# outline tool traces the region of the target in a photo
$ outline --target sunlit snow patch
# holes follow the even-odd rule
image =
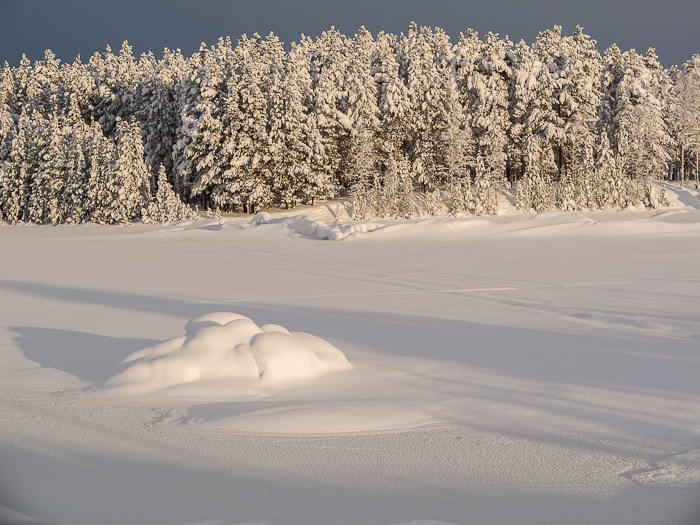
[[[174,338],[133,353],[122,362],[128,367],[107,381],[104,386],[135,393],[151,392],[208,380],[255,381],[266,386],[277,386],[311,380],[330,372],[346,370],[352,367],[343,353],[325,340],[304,332],[291,332],[279,325],[271,324],[259,326],[247,317],[236,313],[218,312],[196,318],[187,323],[185,336]]]
[[[674,454],[670,454],[662,457],[650,462],[649,467],[623,473],[624,476],[633,481],[646,485],[696,486],[700,481],[700,449],[690,449]]]

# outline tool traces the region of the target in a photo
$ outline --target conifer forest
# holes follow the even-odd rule
[[[506,194],[523,211],[621,208],[629,204],[654,208],[664,203],[664,195],[655,182],[666,178],[697,185],[700,144],[700,55],[679,66],[664,68],[652,48],[644,53],[612,46],[601,55],[594,40],[579,27],[569,36],[559,26],[541,32],[532,44],[468,30],[454,41],[440,28],[420,27],[412,23],[406,34],[373,34],[362,28],[351,38],[332,28],[314,39],[303,35],[287,48],[275,35],[221,39],[188,57],[166,48],[160,58],[149,52],[136,58],[126,41],[117,54],[110,50],[63,64],[49,51],[33,65],[25,56],[15,68],[6,63],[0,70],[0,220],[12,223],[82,223],[168,222],[193,217],[197,209],[252,212],[271,206],[287,207],[339,196],[351,199],[354,219],[404,218],[445,213],[493,214],[499,197]]]

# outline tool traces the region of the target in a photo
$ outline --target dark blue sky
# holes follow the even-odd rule
[[[375,34],[380,30],[396,33],[405,32],[411,19],[422,25],[441,26],[456,41],[460,32],[472,26],[482,34],[489,30],[531,42],[540,30],[559,24],[569,34],[578,23],[598,41],[601,52],[615,41],[622,49],[635,48],[643,53],[649,47],[655,47],[663,65],[679,64],[700,50],[700,0],[375,0],[241,0],[235,1],[131,0],[107,1],[61,0],[0,0],[0,60],[16,66],[23,51],[33,60],[41,58],[45,49],[50,48],[64,61],[71,61],[79,53],[85,62],[94,51],[102,51],[108,43],[116,50],[126,38],[137,54],[151,49],[159,56],[164,47],[179,48],[188,55],[195,51],[201,42],[214,43],[219,36],[229,35],[235,39],[243,33],[268,33],[271,29],[286,42],[298,39],[301,32],[314,37],[332,25],[350,36],[363,24]]]

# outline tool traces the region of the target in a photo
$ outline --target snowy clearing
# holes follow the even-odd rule
[[[670,195],[677,206],[657,211],[517,214],[486,218],[448,218],[352,225],[331,205],[264,216],[198,220],[166,226],[0,226],[0,521],[4,523],[270,523],[274,524],[527,523],[696,524],[700,513],[700,208],[696,190],[686,189]],[[292,349],[298,359],[292,367],[279,363]],[[268,378],[259,365],[266,358],[270,364]]]

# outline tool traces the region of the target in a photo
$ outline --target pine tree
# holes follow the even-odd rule
[[[458,109],[457,100],[457,89],[453,72],[452,54],[448,36],[442,31],[424,27],[419,30],[414,22],[409,31],[407,57],[408,61],[407,72],[408,91],[413,110],[409,125],[412,134],[410,152],[415,181],[421,185],[424,191],[431,189],[440,183],[439,174],[445,172],[440,160],[444,158],[443,145],[440,139],[450,124],[450,120]]]
[[[88,66],[93,77],[96,89],[94,95],[94,119],[99,122],[107,136],[112,136],[116,133],[117,117],[123,120],[128,119],[136,113],[136,87],[139,81],[140,73],[135,59],[133,55],[133,48],[124,40],[120,49],[119,55],[115,55],[108,45],[103,58],[99,53],[95,53],[90,60]]]
[[[376,197],[376,191],[380,185],[380,159],[378,153],[377,140],[371,130],[360,130],[355,132],[350,153],[350,164],[351,176],[354,183],[351,189],[353,208],[353,217],[357,220],[364,220],[372,215],[373,201]]]
[[[60,200],[60,206],[66,223],[79,223],[87,220],[86,205],[86,191],[89,180],[89,164],[91,160],[89,156],[89,126],[82,120],[77,101],[71,96],[70,108],[64,120],[63,143],[63,154],[67,161],[64,174],[64,188]]]
[[[441,139],[444,145],[444,156],[441,162],[445,170],[441,177],[444,181],[444,188],[446,192],[447,208],[451,213],[470,211],[475,211],[478,206],[475,200],[475,196],[472,185],[472,173],[476,167],[475,160],[476,140],[475,142],[466,113],[457,111],[451,117],[447,128],[443,133]]]
[[[676,141],[680,149],[680,172],[681,186],[683,186],[686,170],[685,166],[690,153],[695,153],[695,162],[696,186],[698,185],[698,170],[697,161],[700,148],[700,55],[695,55],[685,63],[678,75],[672,91],[672,120]]]
[[[5,192],[5,187],[9,182],[10,158],[9,157],[12,146],[12,140],[15,133],[16,129],[11,106],[13,93],[13,76],[8,64],[6,62],[0,73],[0,220],[4,220],[3,204],[2,197]]]
[[[83,216],[85,221],[90,221],[102,224],[110,224],[117,221],[113,220],[112,208],[114,197],[110,180],[112,176],[111,168],[116,156],[114,142],[106,138],[99,123],[93,121],[87,129],[85,138],[87,149],[86,161],[88,161],[87,172],[88,181],[85,191],[85,198],[82,205]]]
[[[227,101],[227,112],[231,120],[231,133],[225,139],[224,150],[231,159],[228,168],[222,172],[223,183],[214,189],[213,195],[217,204],[227,202],[234,205],[241,204],[251,213],[256,207],[268,205],[274,200],[270,184],[271,174],[268,160],[271,143],[268,130],[268,103],[267,92],[272,81],[271,68],[282,68],[283,64],[279,63],[281,44],[272,34],[270,42],[263,42],[259,35],[255,34],[250,40],[244,35],[239,41],[233,56],[233,75],[228,82],[227,91],[230,95]]]
[[[278,203],[284,203],[285,207],[293,206],[299,197],[309,201],[316,195],[322,195],[333,190],[317,186],[314,181],[323,181],[322,172],[322,146],[311,105],[312,99],[310,70],[310,42],[306,39],[294,44],[284,63],[284,71],[274,68],[272,72],[273,80],[267,95],[271,149],[269,162],[272,175],[272,190]]]
[[[490,179],[487,186],[494,189],[501,186],[505,180],[508,144],[508,136],[510,127],[508,94],[512,71],[508,63],[508,55],[513,45],[507,38],[501,41],[496,34],[488,33],[483,43],[475,31],[469,30],[466,34],[462,34],[457,49],[455,57],[460,101],[465,110],[475,142],[475,158],[479,158],[484,167],[479,170],[479,177]]]
[[[596,42],[586,35],[579,25],[572,36],[563,38],[565,57],[564,75],[558,95],[554,97],[558,102],[558,110],[564,122],[564,142],[562,147],[563,177],[570,187],[567,206],[561,209],[579,209],[590,206],[593,180],[595,173],[595,146],[601,102],[599,85],[602,72],[602,60],[595,47]]]
[[[320,150],[323,154],[321,169],[314,173],[314,178],[308,181],[302,191],[307,200],[312,201],[316,198],[335,195],[339,178],[349,151],[351,131],[352,126],[346,114],[342,112],[343,106],[343,89],[351,51],[351,45],[347,38],[333,27],[329,31],[325,31],[314,41],[310,67],[313,95],[312,109],[320,139]]]
[[[29,186],[29,194],[27,215],[30,222],[42,224],[48,223],[55,224],[63,222],[64,212],[60,205],[65,183],[65,177],[70,161],[66,153],[63,133],[55,112],[47,123],[45,131],[45,147],[38,151],[40,159],[36,172],[32,173]]]
[[[411,102],[405,80],[405,68],[400,61],[397,37],[382,32],[378,34],[374,48],[373,65],[374,75],[377,84],[379,117],[378,134],[378,144],[383,170],[387,169],[390,161],[397,161],[399,155],[407,152],[408,141],[410,134],[408,125],[411,113]]]
[[[179,113],[176,101],[176,86],[182,82],[185,71],[185,61],[178,49],[174,52],[166,48],[160,61],[156,61],[152,54],[143,55],[139,62],[141,76],[136,87],[136,115],[144,141],[144,148],[147,164],[153,167],[163,164],[166,171],[174,180],[173,163],[173,152],[177,136],[177,129],[179,125]]]
[[[230,169],[231,155],[226,143],[231,126],[229,125],[231,117],[228,110],[228,82],[231,57],[233,52],[229,41],[220,39],[218,46],[209,49],[202,45],[194,60],[194,69],[188,80],[189,84],[183,96],[188,97],[181,114],[181,137],[176,146],[176,165],[174,165],[176,185],[181,187],[186,201],[196,198],[207,201],[212,197],[219,206],[229,204],[225,195],[221,191],[222,181],[225,173]]]
[[[26,161],[28,150],[26,133],[28,129],[24,112],[20,117],[16,131],[11,136],[10,148],[0,169],[3,181],[0,198],[0,207],[4,220],[14,224],[25,220],[29,189],[29,167]]]
[[[411,178],[411,166],[407,159],[401,157],[396,161],[390,161],[388,168],[384,174],[382,184],[377,196],[378,204],[378,215],[391,218],[413,218],[416,212],[413,197],[413,186]]]
[[[195,218],[196,214],[187,206],[183,203],[173,190],[172,187],[168,181],[164,166],[161,164],[158,171],[157,188],[154,198],[148,205],[148,212],[146,216],[148,220],[161,223],[168,222],[176,222],[182,220]]]
[[[514,147],[520,158],[522,178],[518,184],[516,200],[518,207],[527,210],[533,209],[539,211],[553,207],[552,175],[557,171],[551,144],[557,133],[551,122],[552,117],[551,106],[552,73],[537,57],[523,40],[516,47],[511,58],[514,68],[511,102],[512,126],[511,133],[513,137]]]
[[[348,153],[342,167],[341,183],[346,190],[358,184],[365,185],[375,177],[378,169],[377,141],[379,132],[378,84],[372,72],[375,42],[370,34],[363,26],[354,38],[350,63],[346,71],[344,93],[344,110],[350,129]]]
[[[525,152],[525,175],[517,187],[516,202],[518,207],[526,211],[533,210],[538,212],[554,208],[555,199],[554,190],[550,174],[555,168],[553,149],[545,147],[542,139],[532,134],[528,134]]]
[[[128,121],[116,119],[116,144],[114,148],[106,147],[98,142],[92,155],[93,167],[90,183],[92,187],[90,192],[96,201],[92,219],[98,223],[115,224],[122,224],[139,220],[147,216],[150,197],[150,173],[144,159],[142,142],[138,126],[134,120]]]

